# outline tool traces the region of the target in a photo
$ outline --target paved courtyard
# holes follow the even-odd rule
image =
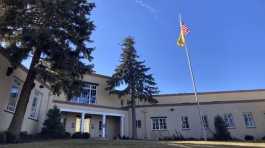
[[[134,141],[130,140],[126,141],[122,141],[116,140],[118,141],[88,140],[51,140],[53,141],[37,142],[30,143],[16,144],[4,145],[0,145],[0,148],[235,148],[244,147],[246,148],[265,147],[265,143],[259,143],[237,142],[206,142],[206,143],[202,141]]]

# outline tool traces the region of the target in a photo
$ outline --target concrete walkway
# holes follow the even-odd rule
[[[176,142],[171,142],[177,144],[191,145],[212,146],[236,146],[241,147],[258,148],[265,148],[265,143],[261,142],[228,142],[212,141],[174,141]]]

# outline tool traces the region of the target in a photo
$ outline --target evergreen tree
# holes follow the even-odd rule
[[[54,108],[50,109],[47,114],[47,118],[44,123],[43,126],[41,133],[43,135],[48,138],[60,138],[64,136],[65,134],[65,129],[62,123],[61,122],[61,116],[62,116],[60,111],[55,105]]]
[[[11,75],[13,70],[19,65],[23,59],[32,58],[31,64],[19,98],[14,116],[8,129],[10,133],[18,137],[20,132],[22,123],[31,92],[34,87],[34,80],[37,79],[43,83],[49,85],[54,94],[58,95],[63,91],[70,97],[80,93],[81,81],[83,74],[91,72],[93,66],[91,63],[92,58],[91,55],[93,48],[87,46],[91,41],[90,36],[94,28],[93,22],[90,19],[90,14],[95,5],[87,0],[0,0],[0,50],[5,53],[8,57],[12,66],[7,69],[7,76]]]
[[[111,80],[107,81],[108,85],[107,89],[111,93],[115,93],[119,95],[120,96],[127,95],[131,96],[128,98],[130,102],[130,106],[132,111],[132,138],[136,139],[137,135],[136,126],[136,116],[135,111],[136,99],[139,99],[141,101],[147,101],[152,103],[156,103],[157,101],[153,98],[153,94],[154,94],[158,93],[158,89],[156,86],[156,84],[152,74],[147,74],[150,69],[145,66],[143,61],[139,61],[138,56],[134,47],[134,39],[130,37],[127,37],[124,41],[122,45],[121,63],[120,64],[115,70],[115,72],[112,76]],[[116,90],[115,88],[120,86],[122,85],[126,85],[126,88],[122,90]]]
[[[229,132],[225,123],[222,117],[218,115],[218,116],[215,117],[214,122],[216,132],[214,136],[216,139],[221,140],[227,140],[231,139],[231,137],[230,132]]]

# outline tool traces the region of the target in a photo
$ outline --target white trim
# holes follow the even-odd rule
[[[244,112],[242,113],[244,122],[246,128],[256,128],[256,125],[254,117],[252,112]],[[251,121],[246,122],[245,118],[245,114],[248,118],[248,121],[250,119]],[[252,124],[253,125],[248,125],[248,122],[251,122]],[[249,117],[250,114],[250,118]]]
[[[34,92],[31,93],[31,98],[30,96],[31,102],[31,107],[29,113],[30,111],[29,115],[29,118],[36,120],[38,120],[41,106],[43,98],[43,93],[39,90],[35,89]],[[37,101],[36,103],[37,103],[35,107],[35,112],[32,112],[33,104],[33,102],[36,97]]]
[[[112,116],[125,117],[125,116],[124,114],[114,113],[106,112],[102,112],[87,110],[72,109],[71,109],[59,107],[60,109],[60,111],[66,112],[81,113],[92,114],[97,115],[101,115]]]
[[[102,138],[105,138],[106,136],[106,116],[104,113],[102,116]]]
[[[81,113],[81,117],[80,128],[80,132],[83,133],[84,133],[84,123],[85,117],[85,113]]]
[[[19,101],[21,92],[23,85],[24,82],[19,78],[15,76],[13,76],[12,82],[10,88],[9,86],[8,95],[8,101],[6,106],[6,110],[12,113],[15,113],[18,101]],[[16,86],[18,90],[16,98],[15,102],[16,101],[14,105],[10,105],[11,90],[14,85],[15,83],[15,87]],[[11,108],[10,107],[14,109],[12,110],[8,109]]]
[[[151,118],[151,127],[152,131],[161,131],[168,130],[167,116],[166,118],[164,117],[157,117],[155,118]],[[154,128],[156,129],[153,128],[154,119],[158,120],[158,129]],[[167,127],[166,128],[162,127],[161,126],[161,119],[164,119],[165,121],[165,125],[163,125]]]
[[[234,119],[234,116],[232,112],[227,112],[223,114],[223,118],[225,122],[228,129],[235,129],[236,127]]]
[[[120,117],[120,136],[123,137],[124,135],[124,117]]]

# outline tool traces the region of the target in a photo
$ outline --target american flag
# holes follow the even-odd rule
[[[186,34],[190,33],[190,28],[189,30],[188,26],[183,23],[182,22],[181,28],[183,35],[188,35]]]

